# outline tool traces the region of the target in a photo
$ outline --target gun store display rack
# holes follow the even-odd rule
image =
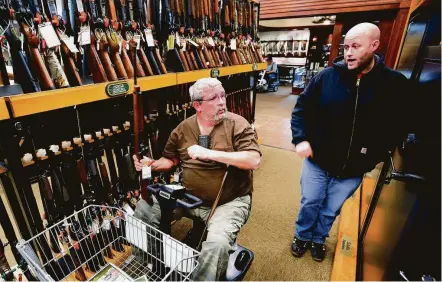
[[[106,89],[111,85],[127,85],[125,92],[118,95],[131,95],[133,91],[133,79],[104,83],[87,85],[62,89],[52,90],[29,94],[24,94],[0,98],[0,120],[8,119],[11,117],[20,117],[77,105],[113,98],[113,97],[106,93]],[[193,82],[201,78],[213,76],[221,77],[225,76],[264,70],[266,67],[266,63],[258,63],[217,68],[178,73],[172,73],[161,75],[139,78],[138,83],[142,91],[152,90],[182,84]],[[7,103],[10,107],[10,113],[8,110]]]

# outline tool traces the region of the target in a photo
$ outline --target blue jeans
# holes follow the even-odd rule
[[[295,228],[295,235],[298,239],[323,244],[336,218],[339,214],[344,203],[356,190],[362,181],[363,176],[352,178],[337,178],[331,176],[318,165],[306,158],[303,163],[301,174],[301,204]]]

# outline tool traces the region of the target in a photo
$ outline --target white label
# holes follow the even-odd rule
[[[63,34],[63,35],[60,36],[60,38],[65,44],[72,53],[75,53],[80,52],[74,43],[74,37]]]
[[[366,154],[367,152],[367,148],[363,147],[362,146],[361,153],[362,154]]]
[[[53,48],[57,46],[61,45],[61,43],[57,36],[57,35],[51,23],[50,22],[46,22],[42,24],[39,24],[39,31],[41,36],[46,42],[48,48]]]
[[[187,40],[187,41],[196,47],[199,47],[199,45],[194,41],[190,39]]]
[[[148,47],[155,47],[154,39],[152,34],[152,30],[150,29],[145,29],[145,35]]]
[[[78,43],[79,41],[80,46],[88,45],[91,44],[90,30],[90,26],[88,25],[84,26],[81,26],[78,38]]]
[[[56,4],[57,12],[58,15],[63,15],[64,6],[64,2],[61,0],[56,0]]]
[[[94,234],[98,234],[100,232],[99,228],[99,224],[95,221],[93,221],[92,224],[92,231]]]
[[[230,46],[231,50],[236,50],[236,39],[234,39],[230,41]]]
[[[122,42],[120,41],[118,42],[119,48],[119,54],[123,53],[122,52]]]
[[[180,43],[180,37],[177,31],[175,35],[176,44],[179,46],[181,46]]]
[[[175,172],[174,175],[174,182],[179,182],[180,178],[179,175],[181,175],[177,172]]]
[[[135,34],[133,38],[137,44],[137,45],[136,49],[139,50],[140,48],[141,36],[139,34]]]
[[[151,172],[151,166],[146,166],[146,165],[142,167],[142,179],[148,179],[152,177]]]
[[[134,211],[128,204],[125,204],[123,208],[126,212],[128,215],[133,216],[135,212]]]
[[[84,12],[84,8],[83,5],[82,0],[78,0],[76,1],[77,5],[77,9],[79,13]]]
[[[106,230],[110,230],[111,228],[111,223],[110,225],[111,220],[107,218],[105,219],[103,219],[103,229]]]
[[[120,219],[121,221],[120,217],[116,217],[114,218],[115,222],[114,220],[116,228],[119,228],[120,226]]]
[[[186,45],[187,47],[186,40],[183,40],[182,43],[182,48],[180,48],[184,51],[186,51]]]
[[[209,37],[208,40],[209,45],[213,47],[215,46],[215,44],[212,37]]]

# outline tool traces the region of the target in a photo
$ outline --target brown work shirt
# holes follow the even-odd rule
[[[190,146],[198,144],[198,136],[201,134],[195,114],[179,124],[172,132],[164,149],[163,156],[170,159],[177,157],[181,160],[183,170],[182,179],[184,185],[189,193],[198,197],[203,200],[205,205],[210,205],[215,201],[228,165],[212,161],[208,161],[194,160],[189,157],[187,150]],[[261,154],[255,133],[251,126],[243,117],[229,112],[224,120],[215,126],[209,135],[210,141],[209,149],[228,152],[249,151],[256,151]],[[253,188],[252,174],[252,170],[243,170],[229,165],[228,174],[225,181],[222,195],[220,199],[220,204],[228,202],[238,197],[246,195],[252,192]]]

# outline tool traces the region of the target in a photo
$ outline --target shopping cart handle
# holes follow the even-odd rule
[[[194,196],[187,193],[185,193],[184,196],[184,198],[194,201],[193,203],[189,203],[180,199],[177,199],[177,205],[179,205],[186,208],[190,209],[195,208],[201,205],[202,205],[203,201],[197,197]]]
[[[147,186],[147,189],[156,195],[159,190],[161,189],[161,185],[157,183],[155,183],[155,184]]]

